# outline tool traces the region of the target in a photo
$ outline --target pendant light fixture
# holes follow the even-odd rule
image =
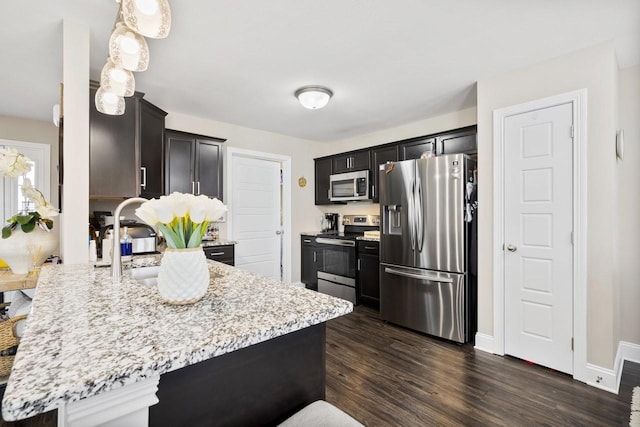
[[[106,92],[110,92],[120,96],[133,96],[135,89],[135,80],[132,72],[123,68],[112,61],[109,57],[106,63],[102,70],[101,75],[100,85]]]
[[[145,71],[149,63],[149,50],[145,38],[133,31],[121,22],[118,22],[110,38],[109,45],[109,53],[112,60],[126,70],[135,71]]]
[[[331,90],[322,86],[304,86],[296,91],[295,94],[302,106],[309,109],[319,109],[325,107],[328,103],[333,94]]]
[[[171,26],[171,14],[168,2],[167,0],[122,0],[122,14],[125,24],[131,29],[144,36],[158,39],[165,38],[169,33]]]
[[[101,73],[101,82],[95,96],[95,103],[97,110],[104,114],[115,115],[123,115],[125,110],[125,101],[123,97],[133,95],[135,91],[135,81],[132,71],[136,72],[145,71],[148,67],[150,54],[148,46],[144,36],[155,38],[163,38],[168,35],[171,25],[171,15],[168,0],[116,0],[119,4],[113,31],[109,40],[109,57]]]
[[[95,101],[95,105],[97,110],[102,113],[110,115],[120,115],[124,114],[125,108],[125,101],[123,97],[119,96],[112,92],[107,92],[101,87],[96,91]]]

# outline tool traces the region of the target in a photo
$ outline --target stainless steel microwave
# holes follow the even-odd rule
[[[329,197],[330,201],[349,201],[366,200],[370,198],[369,193],[369,170],[363,170],[348,173],[334,174],[330,176],[330,180]]]

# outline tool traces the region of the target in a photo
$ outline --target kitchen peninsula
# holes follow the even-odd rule
[[[58,408],[58,425],[73,425],[78,417],[90,415],[92,422],[131,423],[161,425],[273,424],[279,422],[312,401],[324,398],[325,376],[325,322],[353,311],[352,303],[250,273],[213,261],[208,261],[212,279],[205,298],[192,305],[178,306],[163,303],[155,288],[139,284],[125,271],[120,284],[112,284],[109,269],[96,269],[89,265],[48,266],[42,269],[33,305],[2,404],[3,418],[9,421],[22,419]],[[129,409],[140,402],[136,411]]]

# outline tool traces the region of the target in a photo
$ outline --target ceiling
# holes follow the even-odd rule
[[[640,0],[398,0],[239,0],[170,0],[173,18],[172,32],[164,40],[148,40],[152,57],[148,71],[135,74],[137,91],[145,92],[148,100],[166,110],[317,141],[335,141],[474,106],[476,102],[475,81],[612,39],[615,43],[620,68],[640,64]],[[91,77],[97,79],[107,57],[107,44],[118,6],[114,0],[33,0],[3,2],[0,30],[2,65],[0,72],[0,115],[49,121],[59,97],[59,84],[62,80],[62,18],[86,24],[91,30]],[[325,110],[302,109],[293,94],[298,87],[311,84],[328,86],[335,95]]]

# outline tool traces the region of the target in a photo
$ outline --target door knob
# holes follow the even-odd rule
[[[275,234],[278,235],[282,235],[284,232],[281,230],[276,230]]]
[[[513,252],[517,251],[517,247],[514,245],[511,244],[507,245],[507,250],[511,252]]]

